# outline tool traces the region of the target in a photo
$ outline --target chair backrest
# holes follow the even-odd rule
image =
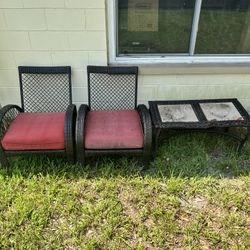
[[[72,104],[71,76],[71,66],[59,67],[40,67],[22,66],[18,66],[19,74],[21,96],[21,101],[22,107],[25,112],[65,112],[69,104]]]
[[[135,109],[137,105],[137,91],[138,71],[138,67],[122,67],[100,66],[87,66],[88,76],[88,103],[91,110],[112,110],[131,109]]]

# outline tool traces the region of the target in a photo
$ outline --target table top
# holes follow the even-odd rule
[[[248,113],[237,99],[233,98],[234,99],[214,99],[192,100],[185,100],[163,101],[149,101],[149,107],[152,119],[153,124],[155,128],[201,128],[224,127],[246,127],[250,126],[250,117]]]

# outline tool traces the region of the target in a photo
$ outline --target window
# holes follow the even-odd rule
[[[250,52],[250,9],[249,11],[250,1],[248,0],[203,0],[202,3],[200,15],[199,25],[196,43],[195,53],[200,54],[249,54]]]
[[[118,55],[135,54],[150,54],[185,53],[189,53],[189,43],[192,26],[192,20],[194,9],[194,0],[188,1],[179,1],[173,0],[169,1],[161,0],[163,1],[153,0],[118,0]]]
[[[114,62],[133,60],[147,61],[176,62],[250,62],[250,0],[109,0],[109,40],[110,60]]]

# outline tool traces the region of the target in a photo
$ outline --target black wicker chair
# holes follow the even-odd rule
[[[28,154],[44,154],[63,155],[67,156],[68,161],[72,163],[75,161],[75,135],[76,107],[72,103],[71,76],[71,69],[69,66],[63,67],[41,67],[19,66],[19,72],[21,99],[21,107],[14,105],[8,105],[3,107],[0,111],[0,163],[5,166],[9,165],[7,158],[13,156]]]
[[[76,138],[77,158],[79,163],[84,164],[85,157],[97,154],[127,154],[142,155],[143,166],[147,166],[149,162],[151,154],[152,138],[152,131],[151,118],[148,110],[145,105],[137,105],[137,89],[138,67],[123,67],[87,66],[88,76],[88,105],[82,104],[79,109],[77,120]]]

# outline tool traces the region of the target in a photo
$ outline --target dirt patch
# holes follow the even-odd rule
[[[126,190],[126,191],[121,188],[119,190],[118,197],[123,207],[123,210],[126,215],[130,217],[134,224],[138,225],[139,224],[143,224],[147,227],[149,228],[155,225],[152,219],[148,218],[144,221],[143,222],[141,218],[138,210],[135,206],[131,200],[131,195],[132,191],[130,190]],[[155,247],[141,237],[137,237],[136,233],[136,229],[133,230],[135,230],[131,235],[133,236],[125,243],[128,245],[133,249],[136,248],[137,244],[139,244],[143,245],[143,248],[147,250],[155,250],[160,249]]]
[[[196,197],[192,200],[190,200],[190,205],[195,208],[198,209],[202,209],[208,206],[208,203],[207,198],[200,196],[198,197]]]
[[[233,186],[237,187],[241,187],[245,185],[245,182],[243,180],[234,178],[232,179],[224,181],[226,180],[222,181],[224,180],[221,181],[221,186],[224,187],[229,187]]]
[[[200,248],[203,250],[207,250],[211,249],[211,248],[210,244],[208,240],[204,238],[201,238],[199,241]]]
[[[89,239],[98,238],[98,233],[96,229],[94,228],[89,228],[86,232],[86,237],[91,238]]]
[[[219,177],[223,176],[225,178],[230,179],[234,178],[234,175],[230,165],[227,161],[227,157],[221,148],[217,148],[213,150],[213,151],[209,153],[208,158],[209,160],[207,166],[205,166],[205,170],[207,174],[210,174],[215,175]],[[217,164],[221,165],[221,167],[217,167],[219,166]]]
[[[241,160],[240,162],[239,160],[239,165],[244,168],[248,169],[250,166],[250,160]]]
[[[215,163],[218,159],[220,159],[224,158],[224,154],[222,149],[220,148],[215,148],[209,155],[209,159],[211,163]]]
[[[180,202],[182,207],[186,207],[191,209],[195,208],[193,209],[202,209],[208,206],[209,203],[206,197],[200,196],[198,196],[191,199],[181,198],[180,197]]]
[[[130,217],[132,219],[133,223],[138,224],[140,221],[140,217],[139,213],[132,203],[129,198],[129,193],[122,190],[119,191],[118,197],[123,207],[123,209],[124,213]]]
[[[149,228],[155,225],[154,224],[154,223],[152,219],[149,218],[145,220],[144,223],[148,228]]]

